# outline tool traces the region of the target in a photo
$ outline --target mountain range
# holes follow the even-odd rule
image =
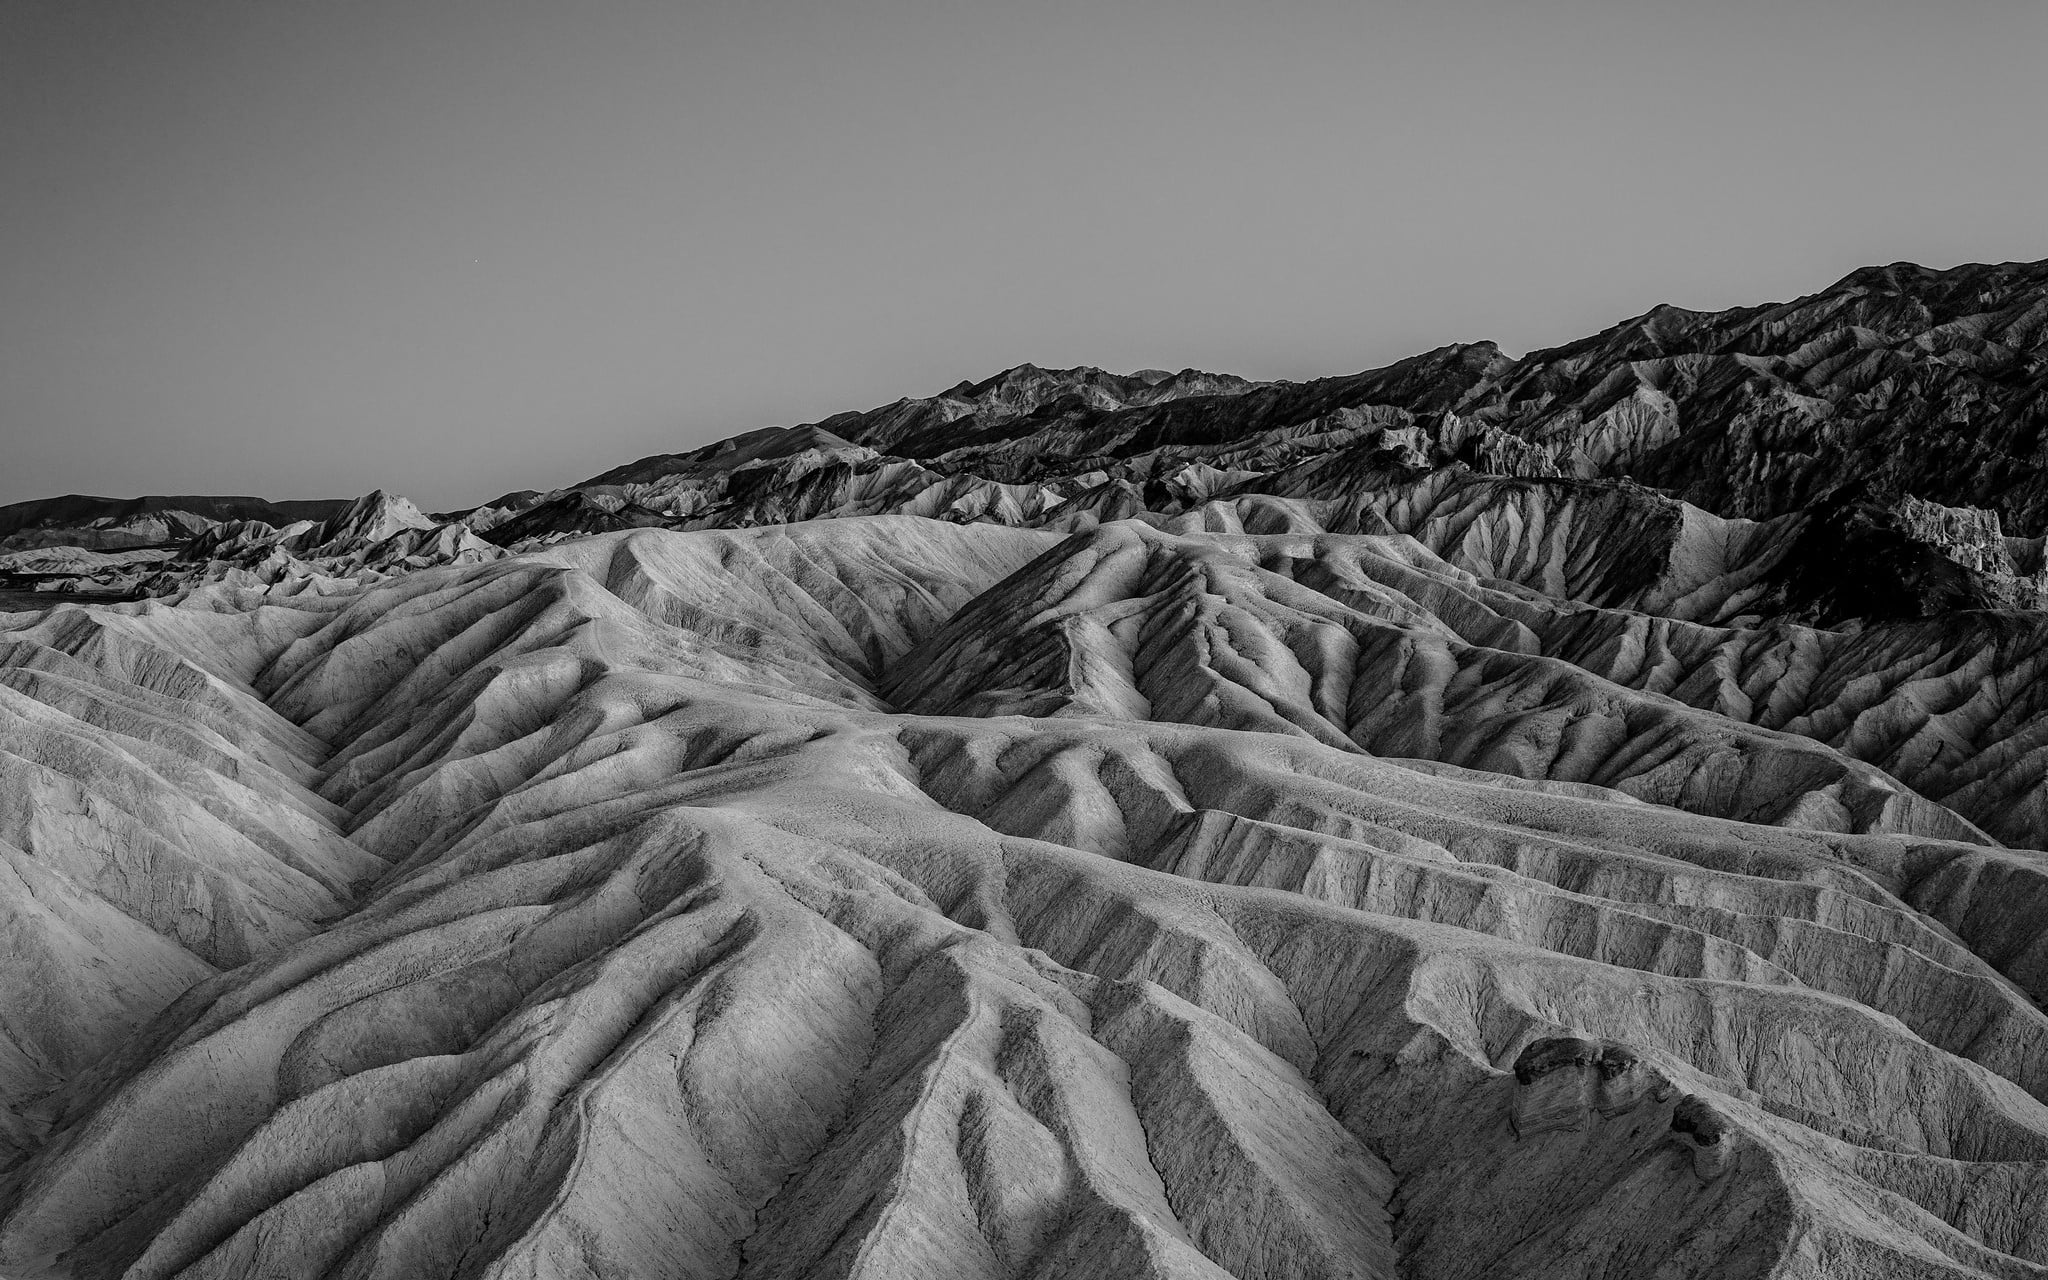
[[[636,460],[564,487],[431,515],[395,493],[296,505],[245,498],[57,499],[0,509],[0,572],[31,608],[0,617],[0,1273],[10,1277],[1286,1277],[2048,1277],[2048,263],[1865,269],[1800,300],[1712,313],[1667,307],[1520,359],[1479,342],[1315,382],[1023,366],[929,396]]]

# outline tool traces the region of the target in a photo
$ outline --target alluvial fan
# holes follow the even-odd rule
[[[189,517],[185,543],[148,560],[158,598],[0,615],[0,1275],[11,1277],[681,1277],[1294,1278],[2048,1276],[2048,649],[2041,534],[2048,531],[2048,265],[1862,271],[1813,299],[1710,316],[1664,309],[1553,353],[1459,348],[1320,384],[1026,367],[937,396],[635,463],[578,486],[439,517],[383,493],[279,527],[222,500],[148,500],[122,519]],[[40,565],[136,564],[118,539],[68,543],[47,512],[13,528]]]

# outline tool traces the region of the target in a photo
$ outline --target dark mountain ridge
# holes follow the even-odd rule
[[[352,499],[270,500],[246,496],[152,495],[124,499],[74,494],[54,498],[36,499],[0,506],[0,536],[35,525],[55,526],[164,511],[188,511],[214,519],[264,519],[282,523],[303,519],[327,519],[347,507]]]
[[[1260,382],[1194,370],[1127,374],[1023,365],[937,393],[791,427],[765,427],[688,451],[648,456],[552,492],[523,491],[436,523],[458,531],[432,536],[411,527],[384,551],[323,552],[317,538],[238,532],[216,575],[239,565],[264,577],[416,567],[456,546],[513,548],[633,527],[726,528],[886,512],[1062,529],[1115,519],[1302,522],[1334,532],[1465,533],[1497,516],[1432,517],[1420,494],[1510,492],[1442,482],[1455,474],[1526,482],[1515,501],[1612,489],[1617,504],[1664,528],[1683,506],[1729,520],[1779,522],[1767,610],[1827,625],[1936,615],[1960,607],[2030,607],[2048,598],[2041,553],[2048,513],[2048,261],[1931,269],[1904,262],[1862,269],[1805,298],[1711,313],[1664,305],[1562,346],[1511,358],[1490,342],[1452,345],[1363,372],[1302,382]],[[265,504],[253,499],[70,499],[7,508],[0,521],[30,526],[11,545],[113,547],[173,544],[221,521],[329,518],[341,504]],[[134,589],[145,581],[130,567],[108,568],[101,585]],[[192,580],[189,566],[147,579],[158,592]],[[42,571],[67,584],[78,569],[55,563]]]
[[[1216,448],[1263,433],[1303,427],[1336,410],[1378,408],[1405,414],[1467,464],[1505,463],[1520,473],[1637,479],[1718,514],[1760,518],[1785,514],[1839,494],[1911,494],[1949,505],[1974,505],[1999,512],[2017,534],[2048,530],[2048,457],[2041,437],[2048,401],[2048,261],[1933,270],[1905,262],[1853,272],[1826,290],[1785,303],[1703,313],[1664,305],[1578,341],[1514,359],[1487,342],[1448,347],[1363,373],[1296,383],[1208,385],[1209,375],[1179,374],[1175,395],[1123,401],[1105,394],[1095,369],[1049,376],[1031,365],[935,396],[817,423],[850,441],[938,467],[1016,484],[1059,473],[1079,460],[1122,459],[1174,447]],[[1006,392],[985,410],[976,399],[995,386]]]

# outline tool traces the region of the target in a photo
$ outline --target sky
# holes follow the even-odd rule
[[[1662,303],[1706,309],[1797,297],[1868,263],[2048,259],[2048,4],[2041,0],[1410,0],[1406,1],[1032,0],[666,0],[0,0],[0,503],[69,492],[349,496],[384,486],[439,510],[571,483],[629,459],[940,390],[1018,364],[1214,370],[1289,380],[1352,372],[1454,341],[1492,339],[1516,354],[1570,340]]]

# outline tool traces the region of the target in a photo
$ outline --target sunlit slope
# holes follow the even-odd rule
[[[740,531],[618,533],[321,596],[200,591],[180,603],[10,619],[5,749],[65,736],[98,812],[148,803],[219,878],[244,950],[205,952],[123,890],[170,856],[107,817],[97,844],[141,871],[89,875],[63,840],[12,841],[32,874],[63,877],[128,977],[80,1003],[99,1040],[4,1080],[21,1150],[0,1186],[0,1273],[91,1276],[824,1276],[901,1277],[2025,1276],[2048,1274],[2048,857],[2008,846],[2041,843],[2023,673],[1996,717],[1941,697],[1938,630],[1743,630],[1560,603],[1463,571],[1406,536],[1178,534],[1127,523],[1071,535],[889,516]],[[1977,804],[1898,764],[1941,733],[2006,762]],[[49,828],[53,790],[0,792],[8,832]],[[5,884],[0,908],[24,915],[51,896]],[[108,970],[42,941],[52,972]]]

